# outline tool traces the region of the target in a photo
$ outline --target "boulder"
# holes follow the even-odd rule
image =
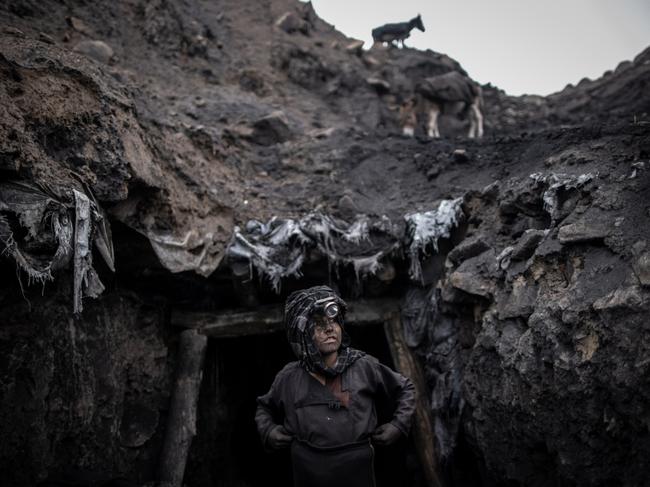
[[[483,278],[475,273],[471,272],[456,271],[450,275],[449,280],[450,284],[455,288],[463,291],[469,294],[480,296],[486,298],[491,298],[494,290],[494,284],[491,280]]]
[[[264,77],[260,73],[255,70],[246,70],[241,73],[239,77],[239,87],[246,91],[252,92],[259,96],[264,96],[268,94],[268,90],[265,84]]]
[[[308,135],[316,139],[324,139],[328,138],[332,136],[336,130],[336,128],[334,127],[330,127],[326,128],[319,128],[308,131]]]
[[[364,55],[362,59],[363,59],[364,64],[368,67],[372,69],[377,68],[381,63],[374,57],[370,55]]]
[[[66,17],[66,21],[71,28],[76,31],[82,34],[89,36],[91,35],[91,31],[84,22],[80,19],[76,17],[72,16]]]
[[[367,83],[375,89],[379,93],[387,93],[390,91],[391,85],[386,81],[382,79],[374,77],[370,77],[366,79]]]
[[[321,89],[340,73],[338,70],[334,70],[332,65],[324,61],[324,57],[320,53],[293,45],[293,46],[286,45],[272,50],[271,60],[271,64],[285,73],[291,81],[309,90]]]
[[[454,162],[459,163],[463,163],[469,161],[469,156],[466,150],[464,149],[455,149],[452,153],[452,158]]]
[[[479,255],[489,249],[489,245],[484,240],[479,237],[472,237],[464,240],[449,252],[448,257],[454,263],[458,264],[472,257]]]
[[[643,309],[648,302],[648,296],[637,286],[631,286],[627,287],[621,287],[603,297],[596,300],[593,304],[593,308],[597,311],[620,309],[626,308],[635,311]]]
[[[639,256],[633,265],[634,271],[641,285],[646,287],[650,286],[650,252],[645,252]]]
[[[560,227],[558,235],[559,241],[564,244],[581,242],[593,240],[601,240],[610,235],[610,230],[608,226],[601,222],[591,221],[592,222],[582,221],[577,222]]]
[[[509,258],[514,261],[521,260],[525,260],[532,256],[539,243],[548,232],[545,230],[530,229],[525,231],[514,246]]]
[[[49,35],[43,32],[39,32],[38,35],[38,39],[43,42],[49,44],[54,45],[55,43],[54,39]]]
[[[275,21],[275,26],[284,31],[290,34],[300,32],[306,35],[309,33],[309,23],[302,19],[296,14],[292,12],[286,12]]]
[[[480,255],[469,259],[463,262],[460,267],[449,276],[449,283],[455,288],[472,295],[480,296],[486,298],[492,298],[495,290],[495,279],[492,278],[498,269],[494,250],[488,250]]]
[[[364,41],[360,40],[354,40],[354,41],[348,44],[345,48],[346,52],[356,55],[361,55],[363,51],[362,50],[363,44],[364,46]]]
[[[291,131],[285,116],[283,112],[279,111],[275,111],[269,115],[260,119],[253,123],[253,129],[250,137],[251,141],[261,145],[271,145],[287,141],[291,136]]]
[[[517,276],[513,282],[511,292],[498,301],[498,315],[499,319],[508,319],[520,317],[526,318],[533,313],[538,291],[538,287],[533,284],[528,283],[523,276]]]
[[[2,28],[2,32],[5,34],[16,37],[21,38],[25,38],[25,35],[23,31],[17,28],[11,26],[7,26]]]
[[[85,40],[78,43],[73,50],[90,58],[101,63],[108,64],[114,56],[114,51],[109,45],[102,41],[96,40]]]

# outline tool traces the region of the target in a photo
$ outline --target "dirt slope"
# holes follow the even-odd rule
[[[17,181],[36,187],[39,211],[75,217],[75,190],[94,199],[113,227],[116,275],[96,260],[95,269],[108,289],[79,316],[71,315],[73,261],[52,273],[54,282],[21,290],[10,252],[2,263],[0,347],[6,360],[0,370],[4,402],[0,414],[8,442],[0,450],[3,466],[0,483],[29,486],[65,468],[87,469],[101,478],[124,476],[142,484],[153,480],[173,372],[176,333],[168,324],[171,307],[218,309],[262,301],[278,303],[292,286],[329,277],[349,297],[372,294],[404,296],[408,287],[420,290],[428,314],[413,345],[425,366],[439,450],[450,484],[462,485],[462,466],[472,465],[480,485],[643,485],[649,441],[648,344],[650,208],[650,55],[648,50],[595,81],[586,80],[548,97],[511,97],[492,85],[483,86],[486,136],[479,140],[466,139],[467,121],[443,116],[440,140],[428,140],[419,126],[415,139],[401,137],[396,110],[420,78],[463,68],[443,53],[376,46],[366,52],[317,16],[310,5],[291,0],[75,2],[11,0],[0,6],[0,184]],[[350,223],[361,213],[376,222],[387,216],[398,251],[380,261],[397,275],[388,285],[370,273],[358,281],[349,267],[332,278],[325,257],[312,251],[304,268],[305,280],[286,280],[279,297],[262,278],[241,288],[227,250],[236,229],[246,230],[248,221],[303,217],[314,210]],[[434,253],[430,242],[421,254],[423,281],[410,280],[405,257],[405,214],[435,210],[442,199],[462,198],[462,222]],[[1,236],[38,262],[47,262],[61,245],[61,235],[4,194],[0,200]],[[284,28],[275,25],[286,13]]]

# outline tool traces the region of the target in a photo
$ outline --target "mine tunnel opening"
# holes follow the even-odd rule
[[[192,443],[186,471],[187,485],[266,486],[272,480],[275,485],[294,485],[288,449],[275,452],[264,452],[254,421],[257,397],[267,392],[277,372],[287,363],[295,359],[282,330],[274,333],[225,338],[210,338],[208,343],[197,413],[197,434]],[[425,485],[412,438],[400,440],[396,445],[375,449],[375,472],[378,487],[391,486],[417,487]],[[346,325],[353,346],[367,352],[389,367],[395,368],[382,324],[360,326]],[[378,411],[378,416],[388,415],[389,411]]]
[[[172,273],[162,267],[149,241],[143,235],[116,221],[112,221],[113,234],[117,236],[116,254],[119,264],[114,275],[97,259],[98,270],[107,287],[107,293],[134,294],[151,309],[159,307],[160,323],[164,326],[173,350],[179,328],[170,314],[201,310],[218,317],[234,309],[246,312],[268,309],[280,312],[283,299],[293,290],[325,283],[335,287],[351,306],[368,299],[370,309],[383,308],[379,313],[385,316],[388,307],[397,317],[400,300],[411,283],[407,274],[407,258],[393,255],[386,265],[396,268],[392,280],[384,281],[375,276],[358,277],[350,266],[331,267],[324,257],[304,264],[302,277],[285,279],[279,294],[254,270],[239,277],[225,266],[206,279],[189,272]],[[197,436],[193,439],[186,471],[186,485],[267,485],[271,479],[281,485],[292,485],[290,464],[287,452],[268,454],[263,449],[254,425],[255,398],[267,391],[275,375],[286,363],[295,359],[282,332],[277,327],[258,334],[226,338],[209,338],[197,413]],[[410,438],[389,449],[376,451],[377,485],[426,486],[411,434]],[[383,322],[346,326],[354,347],[369,353],[393,369],[400,369],[393,361]],[[436,251],[430,248],[421,263],[423,280],[430,286],[442,274],[446,254],[467,231],[464,223],[452,232],[451,239],[441,238]],[[467,446],[467,455],[456,455],[455,464],[471,458],[471,445],[459,441],[459,449]],[[448,487],[456,485],[484,485],[473,475],[471,483],[445,482]],[[15,278],[15,268],[5,263],[5,274]],[[161,430],[167,425],[163,406]],[[30,289],[27,297],[38,293],[39,289]],[[429,382],[427,395],[434,385]]]
[[[289,451],[264,452],[254,421],[257,397],[267,392],[277,372],[287,363],[295,359],[279,323],[269,328],[259,327],[257,332],[233,331],[240,336],[219,337],[209,336],[197,411],[196,435],[193,439],[185,472],[185,484],[190,485],[256,486],[268,484],[271,479],[280,485],[293,485]],[[210,316],[220,317],[241,313],[263,316],[267,313],[281,313],[283,299],[292,291],[325,283],[335,287],[351,306],[366,301],[372,310],[382,303],[380,314],[399,313],[401,299],[412,284],[407,273],[408,261],[402,256],[394,256],[384,264],[397,270],[389,282],[372,275],[360,279],[350,266],[332,267],[324,257],[304,263],[302,276],[284,279],[279,292],[273,289],[269,280],[253,268],[221,267],[206,280],[188,272],[172,274],[161,266],[149,242],[145,237],[122,224],[114,222],[115,233],[121,236],[116,252],[124,266],[108,283],[131,289],[147,299],[163,303],[174,326],[178,316],[200,310]],[[376,485],[415,487],[426,485],[412,430],[410,437],[389,448],[376,450]],[[392,357],[384,322],[359,325],[352,322],[346,326],[354,347],[363,350],[393,369],[398,369]],[[471,444],[460,437],[452,459],[441,464],[440,475],[445,477],[447,487],[458,485],[483,485]],[[436,249],[428,247],[421,261],[423,286],[431,286],[443,274],[445,258],[451,249],[466,236],[468,222],[462,221],[451,233],[450,238],[440,238]],[[429,382],[425,394],[429,396],[434,385]],[[420,354],[420,365],[425,366],[425,356]],[[460,314],[473,314],[469,307]]]

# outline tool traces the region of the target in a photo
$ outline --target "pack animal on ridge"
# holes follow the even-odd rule
[[[438,125],[438,119],[441,114],[454,113],[461,107],[461,113],[466,114],[470,122],[468,137],[474,138],[483,136],[482,93],[481,87],[468,77],[457,71],[453,71],[440,75],[426,78],[417,83],[415,87],[415,96],[408,99],[402,104],[399,115],[403,134],[407,136],[414,136],[418,112],[423,112],[427,117],[427,135],[432,138],[440,136]]]
[[[419,14],[418,16],[406,22],[385,24],[372,30],[373,41],[377,43],[387,42],[392,45],[394,41],[401,41],[404,48],[404,40],[410,36],[410,32],[413,28],[417,28],[423,32],[426,32]]]

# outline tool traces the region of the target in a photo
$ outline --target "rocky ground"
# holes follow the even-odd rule
[[[404,298],[403,317],[409,322],[409,302],[422,314],[406,332],[426,371],[438,449],[449,484],[501,485],[645,485],[650,442],[648,313],[650,305],[650,89],[650,50],[596,80],[585,80],[548,97],[512,97],[490,85],[484,86],[485,138],[466,139],[467,121],[443,116],[440,139],[429,141],[419,127],[415,139],[400,136],[396,110],[420,78],[463,68],[442,53],[376,46],[366,51],[317,16],[310,5],[292,0],[189,2],[171,0],[99,2],[9,0],[0,7],[0,232],[5,246],[0,291],[0,375],[2,434],[0,484],[25,485],[84,471],[86,486],[120,476],[142,485],[153,480],[167,412],[178,332],[168,322],[171,309],[213,310],[280,302],[290,289],[329,278],[347,298],[393,296]],[[314,212],[334,218],[344,226],[363,214],[388,242],[376,266],[356,266],[368,248],[352,249],[333,275],[321,247],[308,248],[301,278],[287,276],[277,294],[258,267],[252,282],[239,278],[249,270],[228,251],[234,234],[251,235],[251,220],[301,219]],[[422,268],[421,280],[409,277],[407,215],[436,210],[442,200],[459,200],[462,212],[447,237],[426,242],[416,253]],[[254,485],[220,463],[205,466],[206,448],[192,453],[193,485],[219,480],[223,485]],[[218,412],[208,422],[221,425],[240,399],[215,396]],[[84,242],[73,242],[73,229],[93,227]],[[98,250],[79,257],[78,249],[94,244]],[[227,446],[228,437],[198,440]],[[85,309],[73,315],[77,300]],[[82,218],[85,200],[91,214]]]

